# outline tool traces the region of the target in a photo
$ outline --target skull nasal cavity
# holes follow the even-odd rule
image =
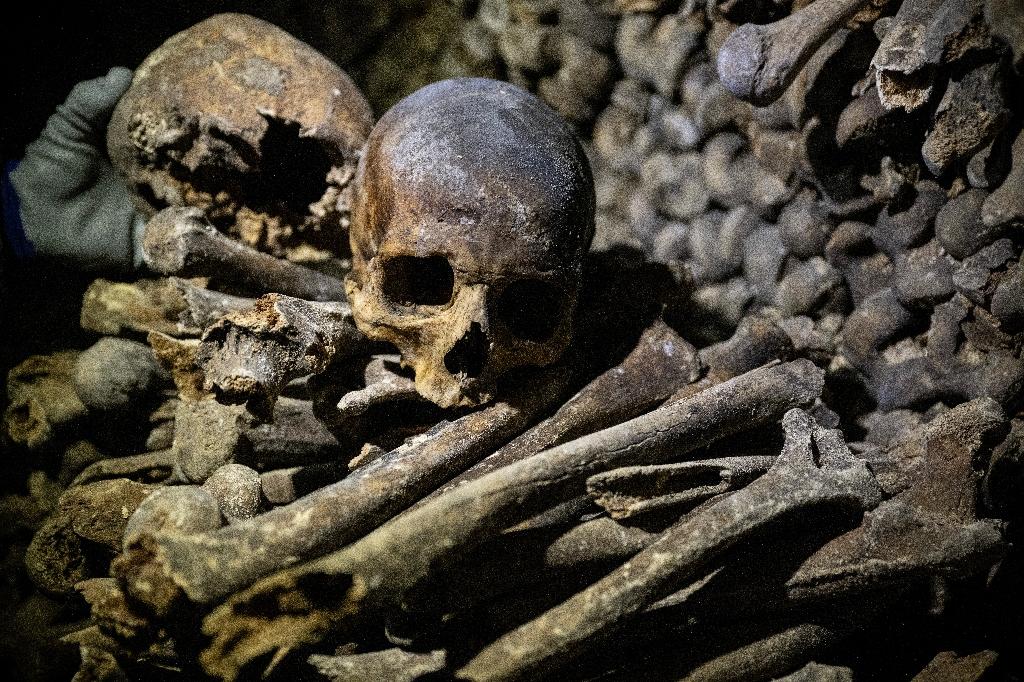
[[[388,259],[383,265],[383,280],[382,289],[385,296],[398,305],[443,305],[451,301],[454,285],[454,273],[447,259],[440,256],[424,257],[400,256]]]
[[[478,323],[473,322],[468,330],[458,342],[445,354],[444,363],[446,368],[452,375],[461,374],[469,378],[477,378],[482,371],[487,359],[489,344],[487,337]]]

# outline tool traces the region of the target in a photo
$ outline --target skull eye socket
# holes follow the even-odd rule
[[[441,256],[422,257],[408,256],[396,256],[386,260],[383,265],[382,292],[390,301],[403,306],[426,305],[434,306],[447,304],[452,298],[454,283],[454,272],[447,259]]]
[[[537,280],[529,279],[512,283],[503,291],[496,303],[496,314],[512,334],[518,338],[529,341],[542,342],[551,338],[559,326],[563,305],[563,298],[559,289],[548,283]]]

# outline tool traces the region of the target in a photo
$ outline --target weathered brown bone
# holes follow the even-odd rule
[[[360,469],[336,483],[251,520],[239,522],[214,533],[184,537],[159,535],[142,541],[119,560],[120,570],[132,594],[146,603],[147,591],[140,587],[152,572],[146,564],[156,565],[172,592],[183,591],[192,602],[207,603],[216,601],[287,565],[331,551],[372,529],[498,445],[518,433],[561,395],[567,379],[563,370],[552,368],[552,375],[523,390],[516,403],[503,402],[446,423]],[[160,590],[156,594],[162,598],[166,591]],[[162,610],[167,604],[153,605]]]
[[[34,450],[43,449],[87,414],[87,408],[78,397],[73,381],[75,365],[79,354],[73,351],[63,351],[48,355],[31,356],[8,372],[6,385],[8,402],[4,415],[4,425],[8,436],[13,442]]]
[[[838,432],[821,429],[808,414],[794,409],[783,420],[787,438],[781,455],[765,475],[739,492],[708,508],[704,513],[680,523],[616,571],[536,619],[507,634],[481,652],[457,673],[462,678],[478,680],[520,679],[538,673],[577,654],[583,647],[625,618],[673,592],[674,588],[698,578],[727,550],[781,516],[831,506],[868,510],[881,502],[881,491],[863,462],[854,459]]]
[[[859,9],[866,4],[868,0],[817,0],[785,18],[768,25],[745,24],[732,33],[719,50],[717,60],[719,77],[727,89],[739,98],[763,107],[779,98],[817,49]]]
[[[257,294],[273,292],[315,301],[342,301],[345,295],[343,283],[339,280],[306,267],[258,251],[217,231],[208,221],[202,210],[192,207],[169,207],[159,212],[146,224],[143,245],[143,258],[150,268],[164,275],[187,277],[203,276],[240,287]]]
[[[587,481],[588,492],[597,504],[606,510],[616,520],[681,506],[692,505],[713,497],[742,487],[768,470],[775,458],[768,456],[740,456],[660,465],[624,467],[590,477]]]
[[[882,104],[889,109],[900,107],[909,113],[929,101],[939,65],[944,61],[954,61],[971,51],[989,45],[990,39],[982,18],[984,0],[908,0],[902,3],[896,15],[888,26],[871,63],[875,71],[877,88]]]
[[[137,194],[137,204],[149,215],[166,206],[196,206],[248,244],[282,253],[297,237],[322,241],[321,247],[336,249],[347,220],[347,186],[372,123],[372,111],[363,96],[345,73],[312,48],[265,21],[242,14],[217,14],[169,38],[137,67],[131,86],[114,111],[108,128],[107,147],[112,162]]]
[[[585,254],[593,237],[594,187],[586,155],[566,122],[535,96],[511,84],[480,78],[436,82],[415,92],[390,109],[373,128],[356,177],[350,238],[354,261],[347,288],[357,326],[368,336],[395,344],[415,372],[418,392],[441,407],[476,405],[494,399],[498,377],[515,368],[550,365],[562,355],[570,340]]]
[[[253,412],[268,413],[284,386],[292,379],[321,372],[337,357],[362,354],[371,348],[370,342],[354,327],[350,307],[343,302],[320,303],[302,300],[278,294],[269,294],[258,299],[251,308],[230,313],[206,330],[197,353],[197,362],[205,372],[205,389],[215,392],[220,400],[231,403],[248,402]]]
[[[773,422],[794,405],[809,405],[822,391],[823,373],[806,360],[756,370],[618,425],[562,445],[488,474],[397,518],[339,552],[262,580],[216,609],[203,624],[212,641],[201,657],[209,673],[232,679],[244,664],[268,652],[286,651],[303,642],[316,641],[351,618],[373,615],[395,603],[409,587],[475,544],[582,489],[586,476],[620,466],[683,456],[687,452],[741,430]],[[323,586],[332,581],[337,599],[310,601],[302,595],[305,584]],[[283,617],[277,610],[283,598],[294,604],[300,598],[302,608],[290,608]],[[246,607],[250,600],[260,600],[259,614]]]

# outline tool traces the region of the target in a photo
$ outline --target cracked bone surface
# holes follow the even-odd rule
[[[300,234],[317,233],[326,249],[343,237],[348,210],[347,186],[372,123],[372,112],[361,92],[343,71],[311,47],[265,21],[242,14],[218,14],[169,38],[136,69],[132,84],[115,109],[108,127],[107,146],[111,161],[137,195],[137,205],[150,215],[167,206],[195,206],[243,242],[282,254]]]
[[[277,294],[268,294],[253,302],[251,307],[229,313],[207,328],[196,352],[196,363],[205,373],[204,387],[216,393],[221,401],[229,403],[247,403],[254,412],[269,413],[280,392],[291,379],[323,372],[335,357],[361,354],[369,350],[369,341],[354,327],[350,307],[344,302],[313,302]]]
[[[757,369],[641,416],[556,447],[500,469],[453,490],[393,520],[340,551],[264,579],[227,600],[206,619],[203,628],[212,641],[200,657],[209,673],[232,679],[244,665],[265,654],[317,641],[331,631],[377,613],[400,600],[407,589],[463,552],[557,502],[583,492],[587,476],[627,464],[652,463],[693,450],[737,432],[775,422],[790,408],[810,405],[821,393],[824,375],[812,363],[802,360]],[[303,593],[311,587],[329,589],[333,597],[327,601],[309,600]],[[258,602],[262,606],[252,612],[249,605]],[[284,604],[303,604],[298,611]]]
[[[368,337],[394,343],[415,372],[417,391],[440,406],[474,405],[493,400],[496,380],[509,370],[529,365],[542,367],[557,360],[570,342],[584,256],[594,235],[594,187],[587,158],[567,123],[537,97],[511,84],[478,78],[443,81],[420,89],[394,106],[375,125],[356,174],[350,239],[354,265],[346,286],[357,325]]]

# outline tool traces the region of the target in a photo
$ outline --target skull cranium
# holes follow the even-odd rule
[[[137,195],[137,204],[148,216],[169,205],[199,207],[216,226],[250,244],[281,255],[300,243],[336,248],[348,224],[348,185],[373,121],[370,106],[348,75],[316,50],[267,22],[242,14],[220,14],[209,18],[171,37],[137,68],[131,86],[113,112],[106,141],[111,159]]]
[[[415,371],[417,391],[442,407],[479,404],[493,398],[497,379],[512,368],[549,365],[561,356],[570,340],[584,257],[594,233],[594,186],[586,156],[566,122],[536,97],[510,84],[486,79],[468,78],[438,82],[413,93],[386,113],[373,129],[356,175],[350,236],[354,266],[346,286],[357,324],[370,337],[394,343]]]

